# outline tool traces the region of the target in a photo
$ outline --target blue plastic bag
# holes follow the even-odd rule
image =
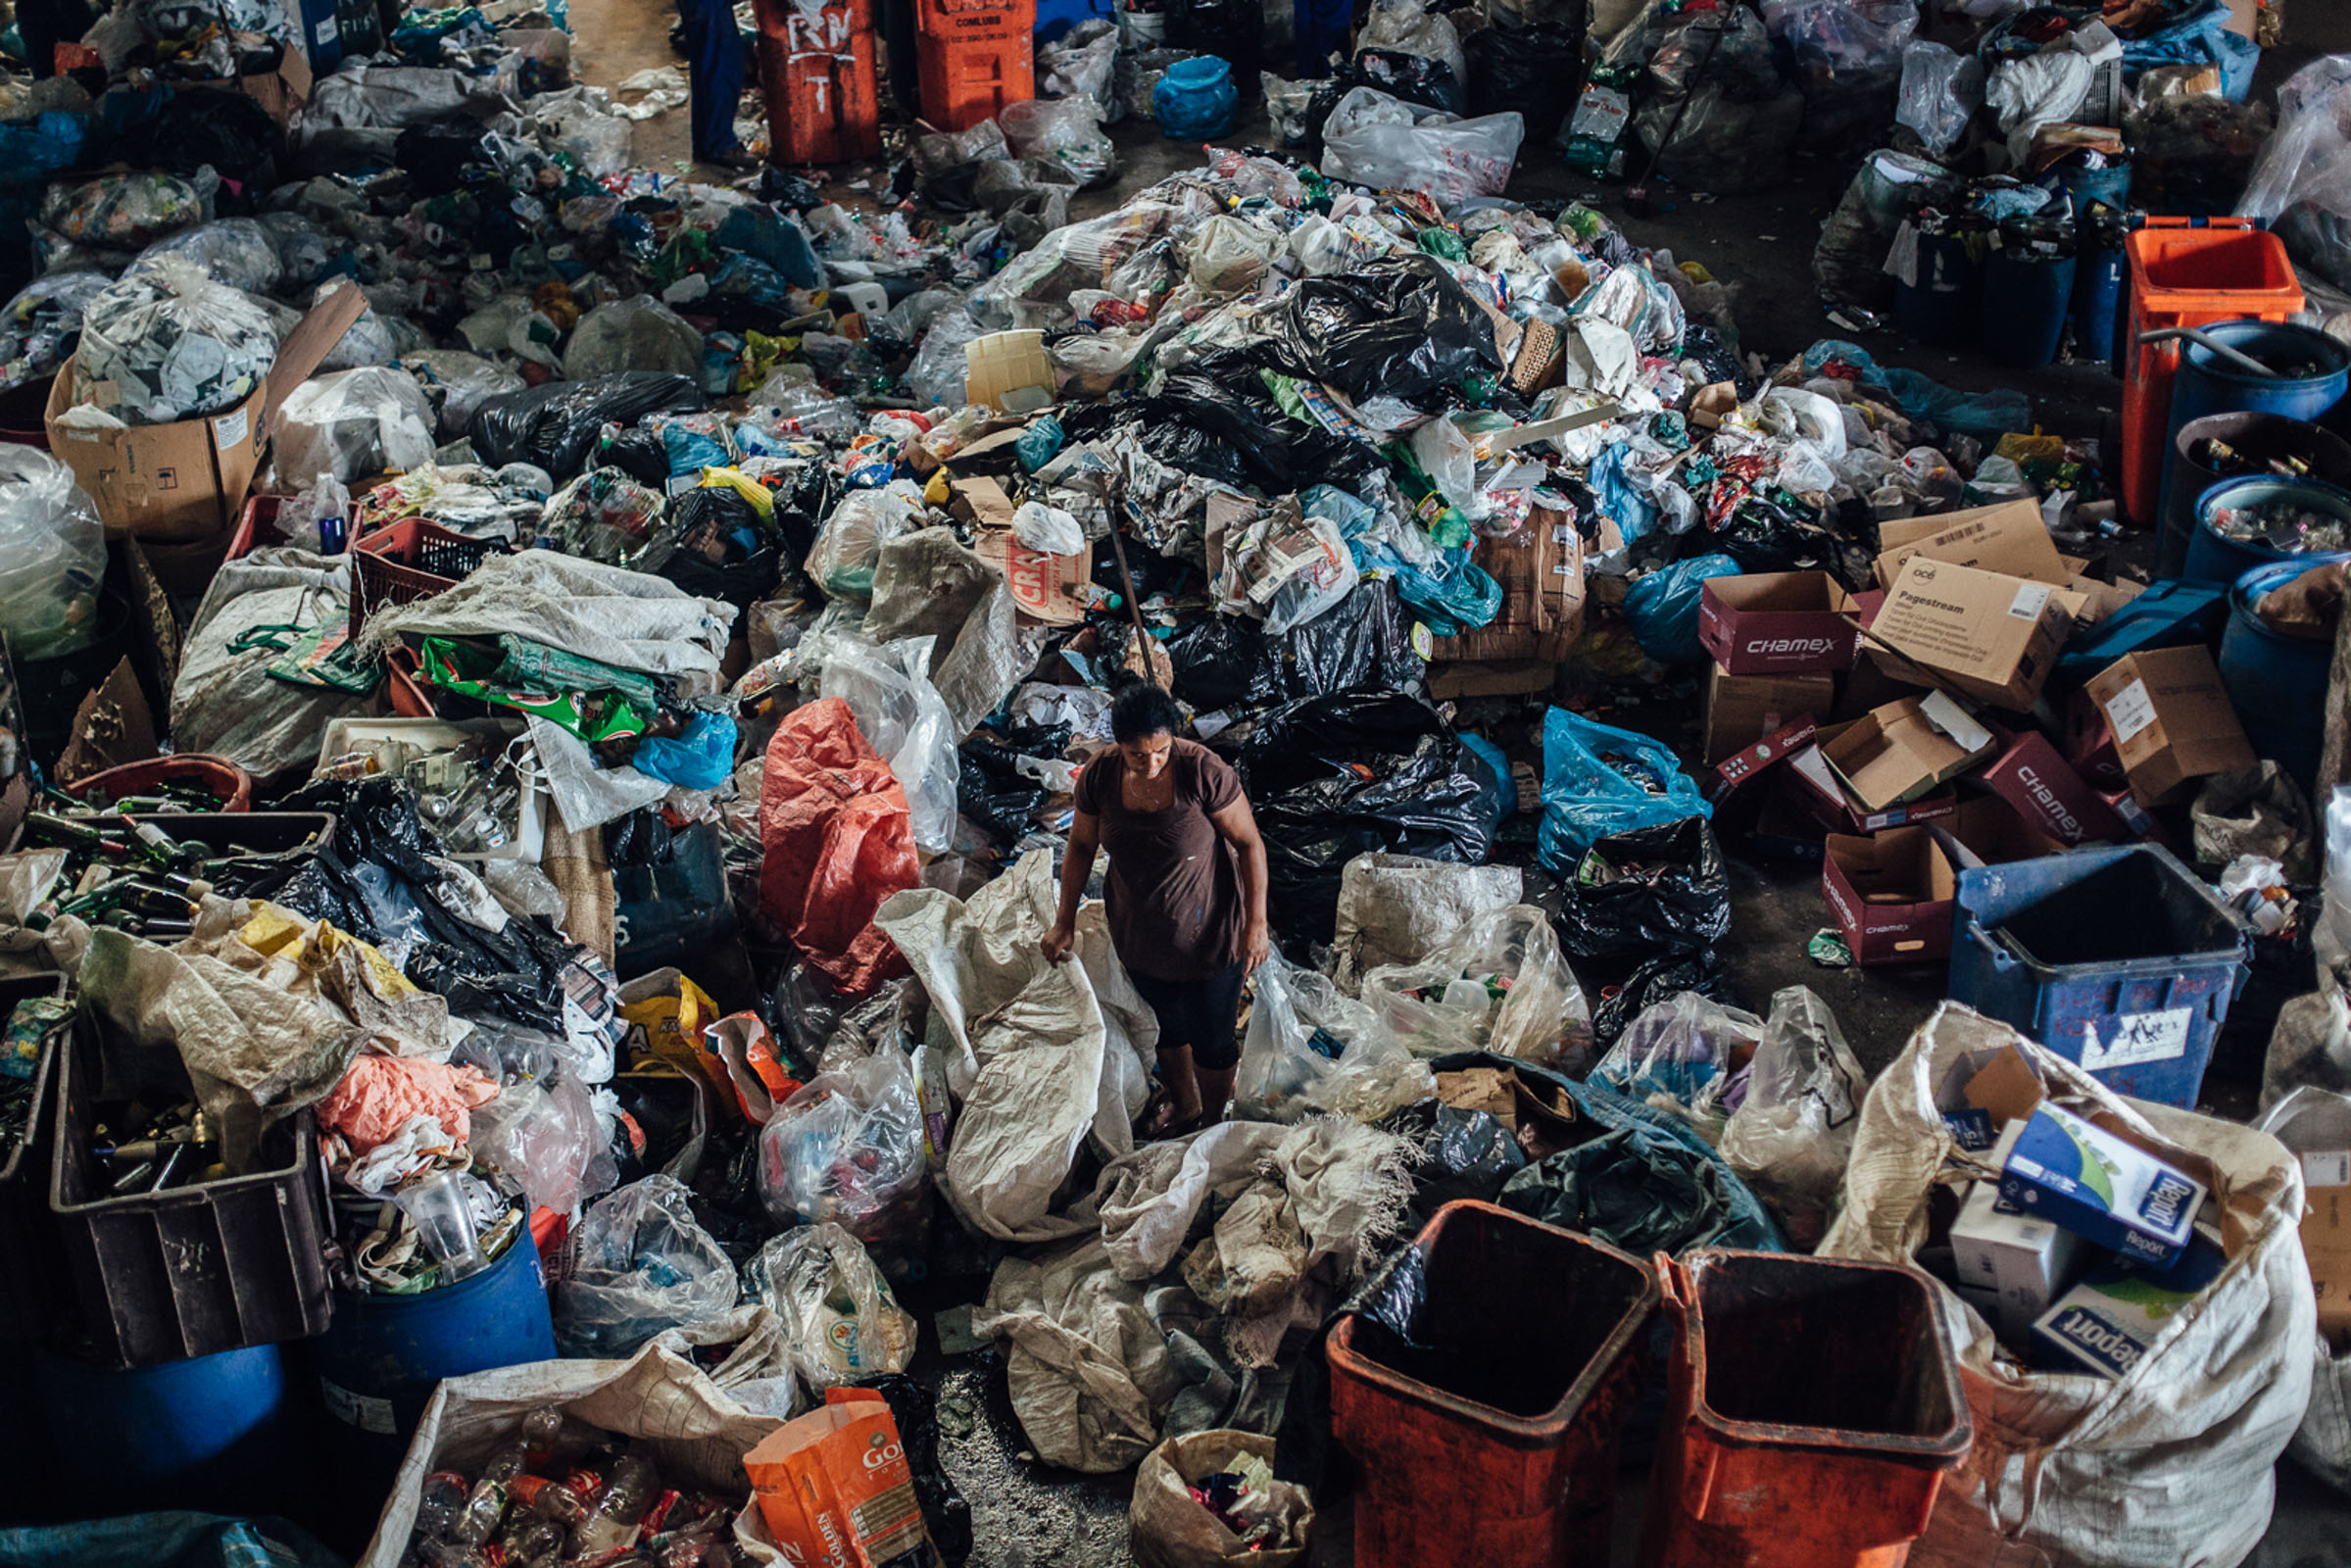
[[[1539,836],[1540,859],[1562,874],[1572,872],[1594,842],[1611,835],[1691,816],[1711,816],[1711,808],[1666,744],[1554,708],[1546,715],[1543,737],[1543,817]]]
[[[2211,0],[2202,10],[2146,36],[2124,42],[2122,61],[2127,84],[2134,86],[2138,75],[2148,69],[2172,65],[2216,65],[2222,74],[2223,95],[2231,101],[2244,102],[2252,87],[2260,51],[2256,42],[2229,30],[2229,0]]]
[[[1450,636],[1489,625],[1499,610],[1503,595],[1499,582],[1470,560],[1469,551],[1458,549],[1440,552],[1438,572],[1424,571],[1408,564],[1387,546],[1354,539],[1348,542],[1360,571],[1386,571],[1393,575],[1401,601],[1416,612],[1434,636]]]
[[[1616,523],[1621,536],[1629,544],[1651,532],[1655,528],[1658,509],[1625,477],[1624,470],[1629,449],[1623,442],[1606,445],[1589,466],[1588,476],[1601,514]]]
[[[1471,757],[1493,775],[1493,788],[1481,792],[1481,803],[1497,825],[1516,809],[1517,796],[1509,763],[1501,750],[1484,737],[1467,730],[1457,731],[1457,737]]]
[[[1859,372],[1859,386],[1892,404],[1910,418],[1934,421],[1948,429],[1989,437],[2033,429],[2032,400],[2026,393],[2010,390],[1966,395],[1917,371],[1880,367],[1864,348],[1843,340],[1822,339],[1811,346],[1802,358],[1806,375],[1817,376],[1830,365],[1848,366]]]
[[[641,741],[629,761],[638,771],[672,785],[695,790],[713,790],[725,781],[731,772],[737,733],[735,720],[728,714],[698,710],[676,738],[650,737]]]
[[[1741,573],[1741,567],[1732,556],[1717,554],[1680,562],[1641,576],[1628,587],[1623,607],[1625,616],[1643,652],[1662,664],[1697,663],[1708,658],[1697,636],[1704,580]]]

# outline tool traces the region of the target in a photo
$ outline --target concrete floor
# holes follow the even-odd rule
[[[1699,263],[1739,289],[1735,310],[1747,346],[1777,363],[1823,336],[1855,336],[1884,363],[1918,369],[1967,391],[2019,386],[2035,398],[2044,427],[2071,435],[2110,436],[2120,386],[2095,363],[2022,373],[1909,343],[1890,329],[1850,335],[1825,319],[1813,290],[1809,260],[1820,229],[1865,147],[1843,156],[1798,156],[1787,185],[1763,194],[1701,202],[1665,189],[1653,214],[1638,219],[1622,212],[1621,183],[1592,181],[1561,168],[1547,147],[1525,150],[1511,195],[1580,197],[1604,211],[1640,242]],[[944,1370],[944,1392],[964,1396],[981,1416],[970,1436],[947,1442],[948,1463],[973,1504],[979,1542],[972,1568],[1114,1568],[1127,1562],[1122,1514],[1132,1476],[1081,1477],[1046,1472],[1021,1458],[1025,1443],[1000,1399],[1002,1386],[967,1365]],[[1726,956],[1743,999],[1760,1011],[1778,987],[1807,984],[1831,1004],[1861,1059],[1874,1071],[1891,1057],[1944,991],[1942,967],[1824,970],[1804,956],[1803,941],[1827,920],[1815,871],[1760,861],[1733,851],[1735,921]],[[675,63],[666,38],[673,12],[649,0],[574,0],[575,68],[583,80],[611,86],[640,68]],[[2288,1463],[2282,1465],[2274,1528],[2250,1561],[2258,1568],[2311,1568],[2351,1563],[2351,1508]],[[2264,94],[2316,55],[2351,49],[2351,7],[2338,0],[2290,0],[2287,42],[2264,56],[2257,89]],[[1108,210],[1141,185],[1196,163],[1197,152],[1132,121],[1115,128],[1123,169],[1115,187],[1079,197],[1074,217]],[[2243,1006],[2207,1082],[2212,1109],[2247,1115],[2267,1027]],[[678,171],[688,151],[685,111],[677,109],[636,126],[637,161]],[[1327,1511],[1314,1562],[1341,1565],[1353,1557],[1346,1507]],[[1690,747],[1690,706],[1667,701],[1634,722]],[[1628,1562],[1639,1516],[1639,1475],[1628,1471],[1612,1557]],[[1253,100],[1228,144],[1271,145],[1271,130]],[[828,171],[845,201],[873,168]],[[945,1288],[932,1304],[970,1295]],[[935,1356],[936,1336],[926,1334],[926,1361]]]

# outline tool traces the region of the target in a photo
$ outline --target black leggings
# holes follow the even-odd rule
[[[1163,980],[1129,971],[1136,989],[1151,1006],[1159,1025],[1158,1050],[1190,1047],[1196,1069],[1218,1072],[1236,1068],[1240,1056],[1235,1028],[1246,965],[1239,961],[1207,977],[1176,981]]]

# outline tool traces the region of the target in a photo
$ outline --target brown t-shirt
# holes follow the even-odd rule
[[[1237,858],[1209,817],[1244,797],[1233,768],[1198,742],[1176,738],[1168,767],[1174,785],[1171,806],[1159,811],[1137,811],[1126,807],[1123,788],[1124,761],[1115,749],[1102,754],[1081,770],[1074,794],[1075,808],[1099,818],[1102,845],[1108,855],[1107,920],[1115,948],[1127,968],[1152,978],[1173,981],[1204,978],[1230,966],[1242,956],[1247,914]]]

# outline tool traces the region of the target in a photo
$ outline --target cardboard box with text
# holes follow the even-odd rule
[[[2104,714],[2133,795],[2144,807],[2158,807],[2190,794],[2200,778],[2255,765],[2258,760],[2209,653],[2200,644],[2128,654],[2093,677],[2086,688]]]
[[[1888,675],[1918,685],[1936,685],[2003,710],[2025,710],[2034,704],[2073,626],[2072,605],[2078,601],[2050,584],[1923,558],[1907,561],[1871,627],[1871,659]]]
[[[1834,673],[1851,667],[1859,641],[1856,606],[1837,580],[1824,571],[1795,571],[1714,578],[1702,583],[1698,637],[1720,667],[1734,675]]]

